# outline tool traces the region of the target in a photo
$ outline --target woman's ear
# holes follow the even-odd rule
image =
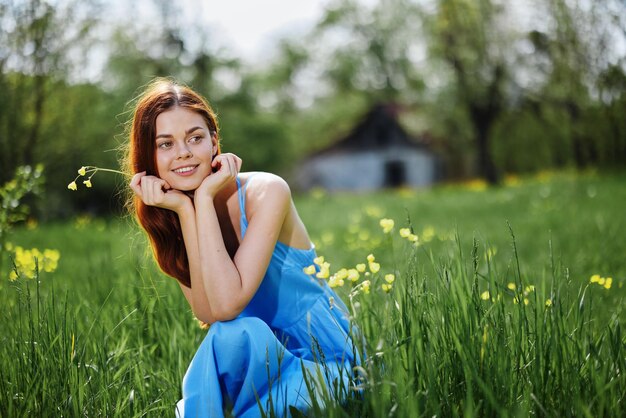
[[[218,151],[218,142],[217,133],[213,131],[210,132],[212,145],[213,150],[212,153],[213,157],[215,157],[217,155]]]

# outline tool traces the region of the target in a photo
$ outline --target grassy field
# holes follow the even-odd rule
[[[623,309],[626,290],[626,175],[546,173],[530,178],[509,178],[504,186],[488,190],[478,181],[426,190],[403,190],[363,195],[328,195],[318,190],[295,201],[319,252],[331,265],[331,272],[353,268],[372,254],[381,271],[360,273],[358,281],[345,280],[337,290],[348,304],[363,336],[367,360],[358,371],[360,391],[349,390],[346,399],[319,399],[325,410],[312,409],[315,416],[564,416],[626,416],[626,337],[621,333],[626,319]],[[15,230],[2,254],[0,300],[2,305],[0,357],[0,416],[172,416],[185,369],[206,332],[197,326],[175,282],[159,273],[151,260],[144,239],[129,219],[102,220],[83,217],[67,223],[34,225]],[[9,280],[9,255],[16,256],[17,248],[41,250],[39,279]],[[44,249],[59,250],[58,267],[44,261]],[[404,227],[418,237],[417,245],[399,234]],[[387,274],[396,276],[388,293],[381,288]],[[395,221],[386,234],[380,224],[382,218]]]

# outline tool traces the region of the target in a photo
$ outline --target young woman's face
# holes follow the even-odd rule
[[[205,121],[201,115],[193,111],[180,107],[176,107],[158,115],[156,119],[156,162],[159,177],[168,182],[172,188],[183,191],[192,191],[199,187],[203,180],[212,173],[211,165],[213,154],[217,149],[215,136],[211,134]]]

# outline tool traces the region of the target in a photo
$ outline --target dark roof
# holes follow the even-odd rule
[[[393,104],[377,104],[371,108],[369,112],[365,115],[361,122],[357,124],[347,136],[334,143],[328,147],[317,152],[313,155],[319,155],[333,153],[340,151],[368,150],[386,148],[392,146],[400,146],[416,148],[423,148],[425,145],[418,142],[407,133],[399,123],[397,117],[400,106]]]

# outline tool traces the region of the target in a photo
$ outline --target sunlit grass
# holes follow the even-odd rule
[[[626,196],[624,176],[578,176],[549,173],[536,178],[508,180],[507,186],[491,190],[470,183],[420,191],[404,190],[365,195],[330,195],[319,191],[296,199],[298,207],[328,271],[327,278],[345,300],[364,339],[363,350],[368,356],[359,373],[359,391],[347,387],[348,399],[322,395],[313,411],[322,416],[624,416],[626,338],[622,335],[626,242],[624,237]],[[82,217],[75,221],[20,229],[8,241],[24,248],[48,248],[61,252],[56,271],[41,271],[35,279],[21,278],[9,282],[8,253],[5,249],[0,288],[2,340],[0,347],[0,416],[172,416],[175,403],[180,397],[181,379],[205,332],[198,327],[175,283],[155,270],[141,235],[125,221],[105,221]]]

